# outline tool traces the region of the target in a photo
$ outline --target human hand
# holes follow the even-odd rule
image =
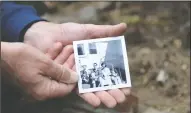
[[[70,69],[63,66],[54,62],[43,53],[39,51],[39,50],[33,47],[26,44],[20,43],[11,43],[1,42],[1,65],[3,69],[10,73],[9,78],[18,85],[21,89],[34,98],[38,100],[44,100],[49,98],[60,97],[64,96],[71,92],[75,86],[78,78],[76,73]],[[63,48],[61,43],[55,45],[56,48]],[[60,51],[59,49],[53,53]]]
[[[78,40],[88,39],[95,38],[100,38],[116,36],[121,35],[126,31],[126,24],[123,23],[118,25],[110,26],[112,25],[103,25],[83,24],[71,23],[57,24],[46,22],[37,22],[28,29],[24,37],[24,42],[34,46],[35,47],[39,49],[45,53],[47,53],[47,52],[55,42],[60,42],[65,46],[72,44],[73,41]],[[79,94],[82,98],[90,104],[94,106],[98,106],[102,102],[108,107],[113,107],[118,103],[122,103],[125,99],[125,95],[129,95],[130,93],[130,89],[128,88],[124,88],[120,89],[115,89],[107,91],[101,91],[93,93],[89,93]],[[74,67],[74,57],[72,52],[72,50],[73,49],[69,50],[70,46],[68,49],[63,49],[63,50],[55,59],[57,63],[68,65],[75,70]],[[65,64],[66,60],[66,56],[68,56],[68,59],[71,59],[66,61],[69,62]],[[69,51],[68,53],[65,51]],[[63,59],[62,61],[62,57],[64,57]]]
[[[28,29],[24,36],[24,43],[26,43],[31,45],[39,49],[45,53],[47,52],[49,48],[51,48],[54,43],[56,42],[60,42],[65,46],[71,44],[72,44],[73,41],[87,39],[97,38],[101,38],[113,36],[117,36],[123,34],[126,30],[126,24],[122,23],[123,24],[113,25],[100,25],[86,24],[68,23],[58,24],[47,22],[42,21],[34,24]]]

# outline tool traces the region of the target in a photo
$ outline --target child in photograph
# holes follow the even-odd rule
[[[86,70],[86,65],[82,66],[83,69],[82,70],[80,73],[81,73],[82,83],[83,84],[87,84],[89,80],[89,77]]]
[[[90,84],[90,88],[95,88],[96,86],[96,77],[97,79],[96,74],[92,69],[90,76],[90,81],[91,79]]]
[[[111,71],[111,78],[114,84],[114,85],[121,84],[122,84],[121,78],[120,78],[119,74],[118,74],[116,69],[112,68]]]
[[[103,82],[101,84],[104,86],[108,86],[112,85],[111,76],[110,78],[111,74],[111,71],[110,70],[104,62],[102,64],[101,62],[102,70],[103,77],[102,77],[100,82]]]
[[[97,69],[97,63],[93,63],[93,71],[96,72],[97,72],[98,67]]]
[[[99,87],[102,87],[108,85],[106,84],[105,83],[105,78],[103,74],[101,72],[99,75],[99,83],[100,81]]]
[[[101,70],[97,67],[97,63],[93,63],[93,69],[92,69],[94,73],[95,71],[96,81],[95,79],[96,87],[98,87],[100,83],[99,78],[100,73],[99,70]]]

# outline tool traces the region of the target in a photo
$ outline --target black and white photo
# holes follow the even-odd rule
[[[73,42],[75,58],[76,65],[76,69],[79,75],[79,80],[78,85],[79,89],[79,93],[93,92],[96,91],[112,89],[119,88],[127,87],[131,87],[131,82],[130,78],[128,62],[126,48],[125,41],[123,36],[118,36],[120,37],[113,37],[98,39],[87,40],[75,41]]]

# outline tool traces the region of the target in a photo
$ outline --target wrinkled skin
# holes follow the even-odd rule
[[[71,92],[75,86],[78,79],[77,73],[63,65],[56,63],[52,60],[46,55],[37,49],[29,45],[22,43],[11,43],[1,42],[1,67],[11,74],[5,75],[13,83],[18,86],[25,92],[30,96],[37,100],[43,100],[51,98],[60,97],[64,96]],[[57,44],[54,44],[56,48],[60,48],[63,46],[59,43],[55,43]]]

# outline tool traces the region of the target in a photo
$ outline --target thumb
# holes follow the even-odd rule
[[[122,35],[126,30],[127,29],[127,25],[124,23],[119,23],[121,24],[113,25],[97,25],[89,24],[85,24],[84,27],[89,38],[100,38],[109,37]]]
[[[45,72],[46,75],[59,82],[66,83],[76,83],[78,81],[78,77],[77,73],[72,70],[68,68],[63,65],[57,64],[59,63],[53,62],[51,59],[51,64],[50,64]]]

